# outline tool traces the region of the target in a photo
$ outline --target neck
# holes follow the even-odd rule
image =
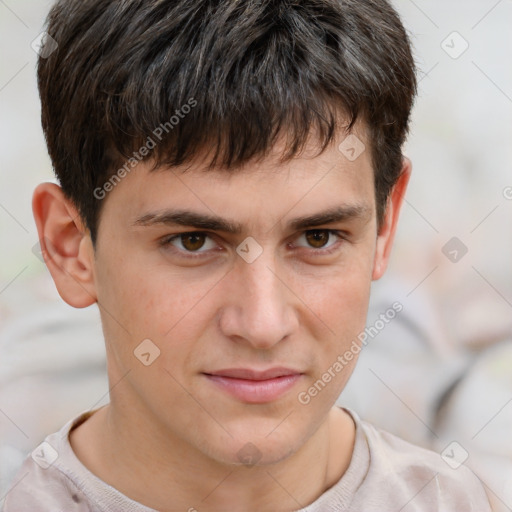
[[[134,414],[132,409],[118,408],[112,403],[94,414],[85,422],[72,432],[70,439],[74,452],[84,465],[101,479],[135,501],[162,512],[174,510],[198,510],[205,512],[229,509],[235,512],[247,512],[285,510],[290,511],[302,508],[313,502],[340,479],[350,463],[355,435],[354,424],[349,415],[334,406],[323,423],[299,450],[277,463],[264,466],[246,466],[221,464],[166,431],[159,431],[147,414]],[[125,418],[119,410],[130,410],[130,418]]]

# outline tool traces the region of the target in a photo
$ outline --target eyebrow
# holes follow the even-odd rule
[[[156,212],[150,212],[143,215],[134,222],[132,226],[156,226],[160,225],[175,226],[183,226],[214,231],[224,232],[232,234],[241,234],[243,231],[243,225],[234,221],[213,215],[200,213],[188,210],[179,209],[177,210],[167,210]],[[288,222],[287,228],[294,230],[302,230],[326,224],[330,224],[359,218],[363,219],[368,218],[371,214],[371,209],[364,205],[344,205],[332,208],[310,215],[296,218]]]

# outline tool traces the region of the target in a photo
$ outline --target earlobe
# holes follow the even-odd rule
[[[411,163],[409,159],[404,157],[400,176],[392,190],[389,196],[383,221],[382,226],[378,234],[373,269],[372,279],[377,280],[382,277],[387,267],[396,231],[399,216],[410,177],[412,169]]]
[[[66,198],[58,185],[51,183],[42,183],[35,190],[33,195],[32,206],[34,217],[37,227],[42,253],[46,264],[51,274],[61,298],[73,307],[81,308],[89,306],[97,301],[94,277],[94,252],[90,236],[73,204]]]

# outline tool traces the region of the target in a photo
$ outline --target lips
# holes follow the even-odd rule
[[[302,373],[296,370],[284,367],[274,367],[263,371],[243,368],[233,368],[220,370],[213,372],[204,374],[208,380],[218,388],[240,401],[247,403],[263,403],[273,401],[279,398],[296,385],[298,381],[302,379]]]
[[[276,367],[261,371],[249,369],[238,368],[219,370],[208,374],[210,375],[238,379],[258,381],[266,380],[289,375],[293,375],[300,374],[301,372],[291,369],[283,367]]]

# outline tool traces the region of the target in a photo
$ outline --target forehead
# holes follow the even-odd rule
[[[156,170],[151,164],[141,163],[111,190],[103,214],[121,222],[148,224],[156,216],[161,215],[170,208],[183,211],[192,209],[198,213],[231,220],[232,232],[243,231],[243,224],[271,227],[279,219],[313,215],[317,213],[342,209],[360,214],[374,211],[374,180],[369,151],[362,149],[365,145],[363,137],[353,135],[352,140],[344,138],[318,154],[318,146],[310,145],[298,156],[284,163],[278,157],[283,154],[281,147],[274,148],[273,154],[259,161],[250,162],[235,170],[218,168],[208,169],[201,160],[178,167],[159,166]]]

